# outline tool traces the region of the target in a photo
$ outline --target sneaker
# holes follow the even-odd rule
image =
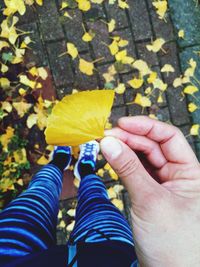
[[[70,165],[72,158],[72,148],[69,146],[55,146],[54,149],[52,157],[52,159],[54,158],[55,154],[59,153],[63,153],[69,155],[70,155],[70,159],[68,163],[64,169],[64,171],[67,170]]]
[[[78,160],[74,168],[74,174],[76,178],[81,179],[79,167],[81,163],[84,164],[90,164],[95,171],[96,162],[98,153],[99,153],[100,149],[99,143],[95,141],[91,141],[84,144],[80,145],[80,152]]]

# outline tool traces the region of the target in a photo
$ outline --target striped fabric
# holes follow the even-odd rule
[[[75,225],[73,232],[71,234],[70,243],[77,243],[78,241],[93,242],[100,242],[108,240],[116,240],[125,242],[133,245],[133,240],[132,233],[130,227],[124,217],[121,213],[109,200],[105,186],[102,182],[101,178],[97,176],[92,174],[85,177],[81,182],[78,194],[78,205],[76,210]]]
[[[0,262],[8,262],[31,253],[45,250],[56,245],[56,233],[57,217],[59,205],[59,198],[62,187],[62,173],[54,164],[48,164],[39,171],[33,178],[27,190],[9,204],[6,209],[0,213]],[[68,246],[73,245],[80,241],[89,242],[101,242],[107,240],[116,240],[128,243],[133,246],[132,232],[126,220],[116,207],[110,202],[104,185],[99,177],[95,175],[88,175],[81,182],[78,195],[78,205],[76,213],[76,222],[75,227],[71,235]]]

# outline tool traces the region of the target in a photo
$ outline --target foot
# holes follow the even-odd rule
[[[66,165],[64,167],[64,171],[69,168],[72,158],[72,148],[69,146],[56,146],[55,145],[53,154],[52,158],[54,159],[56,155],[61,154],[63,154],[63,156],[65,155],[67,156]]]
[[[79,157],[74,169],[74,175],[79,179],[81,179],[80,168],[81,164],[86,164],[91,166],[93,171],[95,171],[97,156],[100,150],[99,143],[95,141],[91,141],[84,144],[80,145],[80,152]]]

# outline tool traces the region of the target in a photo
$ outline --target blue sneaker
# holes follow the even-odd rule
[[[80,152],[78,160],[76,164],[75,165],[74,170],[74,174],[76,178],[81,179],[80,171],[79,167],[81,163],[84,164],[90,164],[92,167],[94,171],[95,169],[96,163],[98,152],[99,154],[100,148],[99,143],[95,141],[91,141],[84,144],[80,145]]]
[[[72,148],[69,146],[55,146],[54,149],[52,159],[54,158],[55,154],[59,153],[63,153],[69,155],[70,157],[70,159],[66,166],[65,165],[64,171],[67,170],[70,165],[72,158]]]

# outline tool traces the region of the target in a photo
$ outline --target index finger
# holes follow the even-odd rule
[[[185,163],[198,162],[198,161],[192,149],[185,138],[181,131],[176,127],[163,122],[152,119],[147,116],[137,116],[133,117],[123,117],[118,120],[118,124],[121,129],[125,130],[130,133],[145,136],[150,139],[158,143],[159,144],[164,155],[167,160],[174,163]]]

